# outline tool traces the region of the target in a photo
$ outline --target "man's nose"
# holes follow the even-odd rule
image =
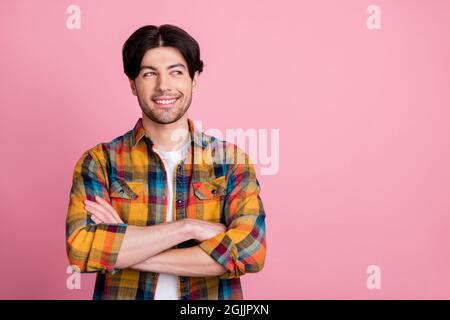
[[[169,80],[166,76],[162,75],[158,77],[157,85],[157,89],[159,89],[161,91],[166,91],[168,88]]]

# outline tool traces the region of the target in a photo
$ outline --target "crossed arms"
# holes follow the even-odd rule
[[[183,220],[145,227],[128,226],[115,265],[116,269],[132,268],[142,271],[147,271],[185,276],[194,276],[199,277],[218,276],[224,274],[228,270],[197,246],[180,249],[169,249],[182,242],[193,239],[199,241],[207,240],[226,230],[225,225],[194,219],[185,219]],[[105,200],[97,196],[94,201],[85,200],[85,207],[92,220],[97,223],[120,224],[124,223],[113,207]]]
[[[142,271],[170,273],[175,275],[199,277],[218,276],[223,279],[239,277],[247,272],[258,272],[263,268],[266,248],[264,219],[265,215],[259,193],[259,185],[252,165],[242,164],[236,165],[231,173],[233,177],[224,208],[225,225],[200,220],[190,219],[143,227],[125,224],[107,201],[109,197],[106,178],[105,161],[95,149],[91,149],[80,158],[75,167],[66,224],[67,253],[71,265],[81,272],[114,272],[118,269],[130,268]],[[189,248],[171,249],[176,245],[190,239],[196,240],[199,244]]]

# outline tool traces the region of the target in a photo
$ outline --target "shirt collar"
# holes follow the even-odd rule
[[[204,133],[198,130],[195,126],[193,121],[188,117],[188,123],[190,135],[190,140],[193,141],[197,145],[203,148],[207,148],[208,142],[204,137]],[[132,144],[134,148],[144,136],[148,137],[150,144],[153,144],[150,134],[147,134],[144,127],[143,128],[142,118],[139,118],[136,123],[132,131],[132,140],[133,138]]]

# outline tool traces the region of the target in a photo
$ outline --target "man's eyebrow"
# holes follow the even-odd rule
[[[183,69],[187,69],[186,68],[183,64],[179,63],[175,64],[174,64],[167,67],[168,70],[176,67],[182,67]],[[140,68],[140,70],[147,69],[155,70],[155,71],[158,69],[150,65],[142,65]]]

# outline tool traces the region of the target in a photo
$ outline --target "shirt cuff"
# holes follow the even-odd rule
[[[229,271],[219,276],[220,279],[226,279],[237,278],[245,273],[245,267],[242,262],[239,261],[238,256],[238,251],[236,246],[226,232],[223,232],[210,239],[203,241],[198,246],[208,254],[220,264]]]
[[[109,272],[113,275],[120,271],[119,269],[114,269],[125,234],[128,224],[99,224],[96,229],[93,243],[92,244],[91,252],[88,266],[88,270],[96,270],[102,273]]]

